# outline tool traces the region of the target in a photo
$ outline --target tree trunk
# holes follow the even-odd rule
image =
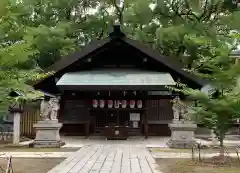
[[[223,146],[224,135],[222,134],[220,134],[220,139],[219,137],[220,143],[220,153],[219,154],[220,158],[224,160],[224,144]]]

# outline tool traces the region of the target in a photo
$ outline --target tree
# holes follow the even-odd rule
[[[237,118],[240,118],[240,89],[238,84],[237,86],[237,78],[240,74],[239,65],[233,65],[234,67],[227,71],[225,71],[220,74],[216,74],[217,78],[216,80],[212,80],[213,92],[209,95],[203,91],[197,90],[192,89],[185,86],[180,89],[173,89],[182,93],[197,101],[189,107],[190,109],[189,113],[190,113],[192,118],[197,118],[195,119],[201,122],[208,128],[213,130],[217,137],[220,142],[221,151],[220,153],[222,157],[224,154],[224,145],[223,141],[225,137],[225,135],[236,121]],[[225,75],[228,74],[229,76]]]
[[[235,8],[237,4],[230,4],[225,1],[216,1],[200,0],[196,1],[178,0],[166,1],[158,1],[153,11],[160,25],[157,30],[156,35],[156,41],[153,46],[164,54],[175,57],[185,65],[186,70],[207,80],[215,90],[214,94],[208,95],[201,91],[192,89],[180,83],[177,87],[171,89],[183,93],[191,98],[196,100],[196,104],[191,105],[190,110],[192,116],[196,115],[209,129],[213,129],[216,135],[220,141],[220,145],[222,149],[220,154],[223,155],[223,140],[232,123],[240,116],[240,97],[239,88],[236,87],[237,79],[240,75],[239,66],[234,64],[234,61],[229,57],[229,53],[236,48],[239,43],[239,32],[240,26],[235,17],[240,16],[239,9]]]
[[[36,80],[49,74],[44,74],[42,68],[46,68],[52,64],[62,56],[74,51],[77,47],[81,47],[86,44],[95,36],[99,39],[104,36],[105,28],[99,31],[98,26],[101,24],[105,25],[107,23],[107,19],[103,23],[101,19],[105,19],[104,8],[97,10],[98,14],[104,16],[101,18],[96,17],[92,14],[88,14],[88,10],[95,7],[100,4],[96,1],[63,0],[61,2],[57,0],[52,1],[46,0],[35,0],[31,1],[27,0],[20,1],[16,0],[3,0],[0,4],[0,31],[1,35],[0,40],[0,66],[1,70],[0,75],[0,94],[1,110],[5,112],[8,105],[14,100],[8,95],[11,90],[18,90],[23,92],[24,96],[14,98],[16,102],[31,99],[41,96],[42,94],[33,90],[30,86],[26,85],[26,82],[30,80]],[[88,30],[84,35],[83,30]]]
[[[208,63],[207,65],[209,73],[199,73],[198,69],[192,70],[193,73],[209,81],[211,88],[208,92],[200,90],[192,89],[182,84],[177,87],[173,88],[176,91],[181,92],[192,99],[197,100],[194,104],[189,107],[191,116],[204,124],[208,128],[213,130],[220,142],[221,151],[219,156],[224,156],[224,142],[225,135],[236,121],[237,118],[240,118],[240,87],[239,83],[240,71],[239,64],[234,64],[234,61],[228,54],[232,47],[228,46],[220,50],[213,46],[211,51],[215,52],[216,57],[211,59],[207,59],[203,63]]]
[[[7,108],[11,102],[15,101],[20,102],[24,100],[33,99],[41,95],[40,93],[33,90],[30,86],[26,85],[26,81],[39,79],[47,74],[41,74],[41,70],[37,69],[35,65],[36,64],[26,65],[32,55],[33,55],[38,51],[32,47],[32,42],[33,38],[32,35],[29,35],[25,27],[20,23],[16,22],[18,18],[22,13],[22,9],[15,4],[11,4],[6,0],[1,2],[0,7],[1,11],[0,20],[0,30],[1,34],[0,43],[0,102],[0,109],[1,113],[5,113]],[[18,90],[24,93],[25,95],[14,98],[9,97],[9,93],[13,90]]]
[[[51,65],[61,57],[72,52],[77,49],[80,49],[94,39],[100,39],[105,36],[108,30],[108,26],[112,24],[110,21],[111,16],[108,13],[106,9],[109,6],[105,3],[101,5],[99,1],[73,0],[61,0],[63,1],[55,0],[50,1],[48,0],[34,0],[32,1],[24,0],[19,2],[18,6],[24,6],[25,15],[21,16],[19,20],[21,23],[25,23],[25,27],[30,27],[33,35],[34,35],[33,46],[39,51],[31,57],[41,68],[45,68]],[[93,13],[90,11],[96,11]]]

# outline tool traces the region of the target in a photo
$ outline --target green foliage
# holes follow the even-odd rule
[[[44,68],[50,66],[53,62],[57,61],[60,57],[74,51],[76,47],[75,43],[74,45],[74,40],[68,37],[65,36],[68,35],[70,31],[71,23],[59,23],[54,27],[50,28],[44,25],[40,25],[36,28],[28,28],[28,34],[32,36],[33,39],[31,45],[34,49],[38,51],[38,53],[35,53],[33,57],[36,62],[40,67]]]
[[[26,68],[21,68],[21,64],[24,64],[32,56],[38,52],[38,50],[33,48],[32,43],[34,37],[30,36],[24,28],[26,27],[22,23],[18,23],[17,20],[21,13],[21,9],[17,8],[16,4],[12,3],[12,5],[10,1],[5,1],[5,3],[1,3],[0,9],[4,9],[3,10],[0,17],[0,30],[1,34],[0,43],[0,101],[0,112],[6,112],[7,108],[11,102],[21,102],[25,100],[36,98],[38,97],[39,93],[35,91],[29,86],[25,82],[30,79],[34,79],[37,74],[41,75],[42,72],[36,69],[33,65],[30,70]],[[20,91],[24,93],[24,99],[23,96],[14,98],[9,97],[9,93],[13,90]]]
[[[223,145],[224,134],[229,130],[231,123],[240,117],[240,91],[237,87],[237,78],[240,76],[239,65],[234,65],[233,60],[229,57],[229,53],[239,44],[239,22],[236,21],[239,16],[239,8],[230,8],[235,6],[229,2],[222,0],[215,1],[205,0],[159,0],[156,5],[153,11],[156,17],[155,19],[160,24],[156,32],[156,41],[153,45],[164,54],[175,57],[185,65],[186,70],[207,80],[215,88],[216,92],[210,96],[198,90],[191,89],[187,86],[181,84],[174,88],[169,88],[181,92],[195,100],[197,104],[190,105],[190,113],[199,120],[205,124],[208,128],[213,129]]]
[[[239,79],[240,75],[240,70],[239,65],[232,64],[229,68],[223,71],[219,68],[217,71],[217,67],[213,70],[214,72],[210,74],[208,79],[212,80],[211,81],[211,85],[215,91],[210,94],[199,90],[195,90],[188,87],[184,85],[178,85],[181,87],[175,88],[170,88],[183,93],[192,99],[196,100],[196,104],[189,107],[191,112],[192,116],[204,124],[210,129],[212,129],[219,139],[223,146],[223,140],[230,127],[232,123],[236,122],[236,118],[240,118],[240,88],[238,84]]]

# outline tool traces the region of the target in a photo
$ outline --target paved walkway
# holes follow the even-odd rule
[[[157,166],[154,159],[149,152],[144,146],[139,146],[119,144],[99,145],[101,144],[94,144],[85,146],[76,152],[65,160],[60,164],[52,169],[47,173],[162,173],[157,170]]]

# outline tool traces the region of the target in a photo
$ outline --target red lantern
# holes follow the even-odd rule
[[[108,108],[112,108],[113,106],[113,101],[112,100],[108,100]]]
[[[137,100],[137,108],[142,108],[143,104],[142,106],[142,100]]]
[[[98,106],[98,100],[94,99],[93,98],[92,104],[93,108],[97,108]]]
[[[135,100],[130,100],[130,105],[129,103],[130,108],[134,108],[135,106]]]
[[[122,100],[121,106],[123,107],[121,108],[126,108],[127,106],[127,101],[126,100]]]
[[[105,104],[105,100],[99,100],[99,104],[100,108],[104,108]]]

